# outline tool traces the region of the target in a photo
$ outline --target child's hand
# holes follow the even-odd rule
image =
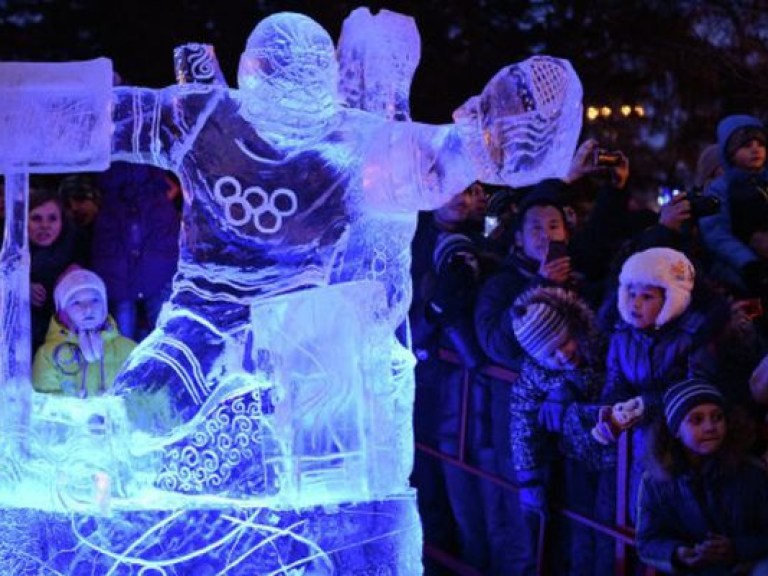
[[[621,430],[613,424],[611,415],[612,409],[610,406],[605,406],[600,408],[597,424],[592,428],[591,433],[592,436],[595,440],[604,445],[615,443]]]
[[[618,403],[611,407],[607,406],[601,408],[599,412],[598,423],[591,431],[592,436],[599,442],[606,445],[615,442],[622,431],[629,429],[637,423],[642,417],[644,410],[644,404],[642,398],[638,396],[627,401]]]
[[[701,555],[695,548],[680,546],[675,550],[675,558],[680,565],[691,568],[696,568],[704,565]]]
[[[730,563],[734,558],[734,553],[732,543],[728,537],[719,534],[709,533],[706,540],[696,545],[695,549],[705,565],[720,563]]]

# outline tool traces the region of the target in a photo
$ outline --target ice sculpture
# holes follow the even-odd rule
[[[410,299],[409,246],[415,225],[415,210],[435,208],[477,179],[519,186],[566,173],[581,122],[581,85],[567,61],[541,56],[502,69],[482,92],[456,111],[454,124],[432,126],[410,122],[407,95],[420,52],[414,21],[393,12],[357,9],[345,23],[337,55],[329,35],[309,17],[292,13],[274,14],[256,25],[240,60],[237,90],[223,85],[211,51],[191,45],[177,53],[178,84],[160,90],[132,87],[114,89],[113,158],[172,169],[183,183],[184,207],[179,266],[171,299],[164,308],[156,330],[135,350],[115,384],[115,394],[92,403],[67,405],[42,398],[34,412],[40,424],[34,448],[59,464],[75,453],[79,465],[40,484],[37,507],[49,512],[25,525],[45,525],[47,545],[41,566],[64,573],[149,574],[420,574],[421,535],[413,491],[407,486],[412,458],[413,355],[395,333],[404,325]],[[22,574],[20,557],[0,551],[0,559]],[[7,521],[25,527],[16,515]]]

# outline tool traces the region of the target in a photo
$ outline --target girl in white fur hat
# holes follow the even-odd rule
[[[133,341],[120,335],[113,319],[107,315],[107,298],[105,284],[98,275],[86,269],[72,267],[59,279],[54,292],[56,314],[52,317],[45,341],[35,355],[33,366],[33,387],[39,392],[53,393],[84,397],[103,394],[110,386],[126,358],[137,344]]]
[[[694,287],[695,273],[693,265],[683,253],[669,248],[655,247],[633,254],[624,262],[619,279],[618,308],[621,318],[612,332],[607,360],[607,376],[602,400],[606,405],[592,434],[601,443],[613,443],[624,429],[634,427],[629,501],[630,517],[634,518],[635,496],[643,468],[641,456],[644,452],[644,437],[647,426],[661,414],[662,396],[671,383],[696,376],[710,379],[716,375],[717,363],[714,336],[718,331],[713,328],[710,316],[703,311],[691,306],[691,295]]]

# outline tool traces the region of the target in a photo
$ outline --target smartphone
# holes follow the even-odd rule
[[[565,241],[550,241],[549,244],[546,258],[545,262],[550,262],[554,260],[568,256],[567,245]]]

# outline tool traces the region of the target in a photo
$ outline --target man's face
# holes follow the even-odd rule
[[[544,262],[549,246],[550,241],[567,241],[567,232],[562,214],[555,206],[533,206],[526,211],[522,227],[517,236],[518,244],[526,256],[538,262]]]
[[[30,211],[28,221],[28,228],[29,240],[31,244],[41,247],[47,247],[52,245],[58,238],[61,233],[62,227],[62,215],[59,205],[53,201],[48,201]]]
[[[765,167],[766,161],[766,145],[757,139],[752,139],[737,149],[732,158],[732,162],[737,167],[749,171],[760,171]]]
[[[625,319],[636,328],[640,329],[644,329],[653,327],[665,301],[664,291],[660,287],[641,284],[629,284],[627,288],[627,306],[629,318]]]
[[[67,205],[68,209],[75,223],[79,226],[88,226],[93,223],[99,211],[99,207],[93,199],[87,197],[83,198],[69,197]]]
[[[101,295],[96,289],[86,287],[78,290],[70,296],[64,308],[64,310],[70,321],[71,327],[78,331],[87,330],[95,330],[101,327],[106,317],[106,307]]]
[[[688,451],[697,456],[707,456],[716,453],[722,445],[726,434],[726,422],[722,408],[715,404],[703,404],[693,408],[687,413],[680,426],[677,436]]]
[[[471,187],[464,192],[466,198],[467,212],[467,219],[476,222],[483,222],[486,215],[488,203],[486,192],[480,183],[474,183]]]

